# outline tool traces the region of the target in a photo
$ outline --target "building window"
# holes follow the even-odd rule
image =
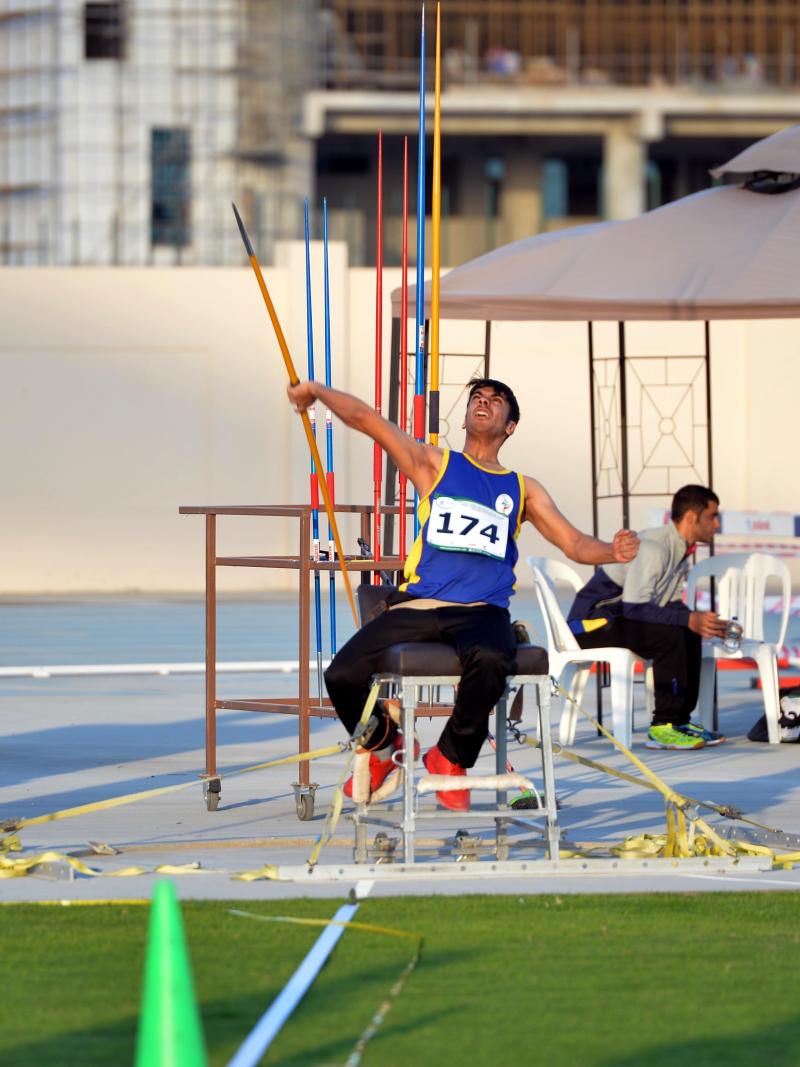
[[[544,159],[542,170],[542,214],[545,219],[562,219],[568,215],[568,170],[564,160],[553,158]]]
[[[156,128],[151,131],[151,245],[186,247],[190,242],[190,164],[191,148],[190,131],[182,128]]]
[[[88,2],[84,4],[84,52],[86,60],[107,59],[116,59],[120,60],[125,58],[125,16],[123,0],[109,0],[109,2]]]

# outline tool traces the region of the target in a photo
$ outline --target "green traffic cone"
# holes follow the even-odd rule
[[[179,903],[172,883],[165,881],[156,884],[151,907],[141,1009],[137,1039],[135,1067],[207,1067],[207,1058],[200,1016],[197,1005]]]

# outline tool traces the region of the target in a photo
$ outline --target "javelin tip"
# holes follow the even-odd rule
[[[248,256],[251,257],[255,255],[250,239],[244,224],[238,211],[236,205],[232,201],[232,206],[241,236],[247,252]]]

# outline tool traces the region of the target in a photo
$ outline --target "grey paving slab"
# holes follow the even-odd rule
[[[0,818],[33,817],[80,804],[185,781],[193,783],[187,790],[113,809],[23,829],[24,855],[51,850],[80,857],[103,876],[62,879],[57,864],[50,875],[0,880],[0,901],[150,898],[156,874],[110,878],[123,867],[199,863],[200,871],[176,876],[181,897],[243,899],[344,895],[347,885],[234,880],[235,873],[304,863],[321,826],[345,757],[335,756],[314,761],[312,779],[319,783],[315,818],[308,823],[297,820],[292,787],[297,772],[285,766],[224,781],[220,810],[208,813],[194,777],[203,766],[203,679],[194,677],[30,679],[0,684]],[[633,749],[675,789],[698,798],[736,806],[760,822],[800,834],[800,745],[762,746],[746,741],[746,731],[760,713],[760,695],[751,688],[748,673],[722,675],[720,721],[731,740],[717,748],[687,753],[650,752],[644,748],[644,715],[640,711]],[[755,889],[789,891],[800,889],[800,871],[664,874],[620,873],[485,878],[474,876],[377,882],[372,895],[419,893],[562,893]],[[661,797],[579,766],[556,760],[562,829],[574,840],[616,842],[629,835],[664,830]],[[229,770],[296,752],[296,722],[289,717],[226,711],[219,716],[219,767]],[[252,675],[223,679],[223,692],[281,696],[297,691],[297,678]],[[587,725],[580,727],[575,751],[625,770],[631,766]],[[346,811],[333,840],[322,853],[323,864],[350,864],[353,843]],[[537,757],[532,748],[511,746],[509,754],[518,771],[535,776]],[[312,746],[326,746],[342,737],[337,723],[314,724]],[[421,745],[432,744],[442,723],[420,722]],[[108,843],[118,851],[114,856],[87,855],[89,841]],[[434,841],[444,836],[440,825],[422,823],[419,838]],[[491,770],[492,755],[488,748],[477,769]],[[399,805],[385,804],[386,818],[399,818]]]

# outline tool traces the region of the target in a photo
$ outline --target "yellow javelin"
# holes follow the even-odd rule
[[[296,385],[299,381],[281,326],[248,234],[236,206],[232,204],[239,230],[271,320],[291,384]],[[341,542],[325,477],[319,479],[319,487],[322,493],[325,508],[338,555],[350,606],[356,626],[359,624],[349,573],[346,566],[345,555]],[[307,440],[317,471],[324,470],[318,450],[308,414],[305,410],[301,416]]]

